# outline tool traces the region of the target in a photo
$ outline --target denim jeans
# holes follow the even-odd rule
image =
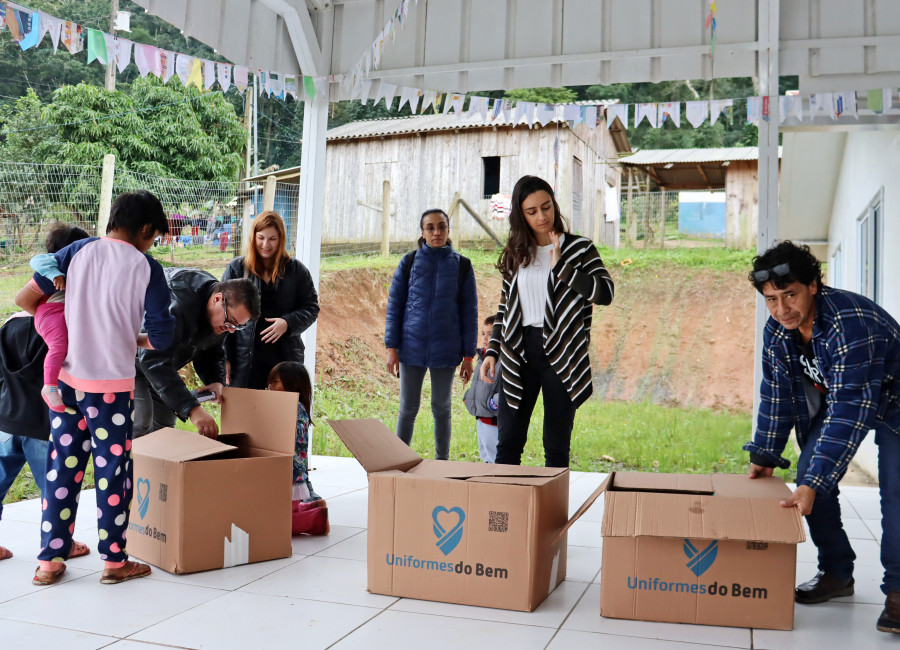
[[[416,416],[420,407],[422,387],[426,370],[431,374],[431,407],[434,420],[435,458],[439,460],[448,460],[451,435],[451,404],[453,379],[457,368],[430,368],[408,365],[400,363],[400,401],[397,425],[397,435],[407,446],[411,443]]]
[[[879,480],[882,514],[882,528],[881,559],[885,572],[882,590],[886,595],[891,591],[900,591],[900,435],[887,430],[878,430],[875,439],[879,452]]]
[[[842,524],[839,497],[839,489],[836,485],[832,492],[826,495],[817,492],[813,504],[812,511],[806,518],[812,540],[818,550],[818,569],[841,579],[847,579],[852,577],[856,557]],[[812,424],[808,435],[801,442],[801,451],[797,465],[797,481],[801,481],[807,471],[815,449],[816,443],[822,432],[822,424],[825,418],[819,417]]]
[[[0,517],[2,517],[2,503],[6,496],[8,491],[26,463],[30,466],[36,484],[43,495],[45,487],[47,470],[46,465],[49,442],[27,437],[0,432]]]

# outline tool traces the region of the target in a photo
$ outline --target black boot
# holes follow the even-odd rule
[[[891,591],[887,596],[885,603],[885,607],[878,620],[876,626],[879,631],[897,634],[900,634],[900,591]]]
[[[846,579],[837,578],[820,570],[815,577],[809,581],[798,586],[795,590],[795,602],[803,604],[811,604],[822,603],[838,597],[850,596],[854,594],[854,581],[853,577]]]

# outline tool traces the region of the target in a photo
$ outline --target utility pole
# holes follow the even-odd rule
[[[117,67],[115,60],[108,60],[105,79],[105,89],[109,91],[115,90],[116,76]],[[116,32],[115,28],[117,15],[119,7],[119,0],[111,0],[111,5],[109,27],[109,33],[114,36]]]

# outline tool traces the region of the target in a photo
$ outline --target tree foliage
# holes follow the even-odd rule
[[[0,158],[9,161],[98,165],[106,153],[116,154],[118,166],[129,170],[171,177],[201,180],[231,180],[237,178],[242,168],[246,133],[240,120],[222,93],[202,92],[193,87],[185,87],[175,78],[165,85],[153,76],[133,81],[127,92],[111,91],[85,83],[60,88],[54,92],[51,102],[42,103],[33,90],[17,102],[14,109],[6,108],[0,118],[7,140],[0,149]]]

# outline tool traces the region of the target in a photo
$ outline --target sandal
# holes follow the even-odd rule
[[[85,544],[74,540],[68,557],[68,559],[72,559],[89,555],[91,551],[89,547]]]
[[[4,547],[0,546],[0,561],[7,559],[13,558],[13,553],[8,549]]]
[[[125,566],[114,569],[108,569],[103,572],[100,581],[101,584],[116,584],[130,580],[147,576],[151,573],[151,569],[149,565],[131,561],[126,561]]]
[[[35,572],[34,576],[31,583],[36,586],[47,586],[52,585],[59,581],[65,572],[66,570],[66,565],[61,563],[60,567],[54,571],[42,571],[39,566]]]

